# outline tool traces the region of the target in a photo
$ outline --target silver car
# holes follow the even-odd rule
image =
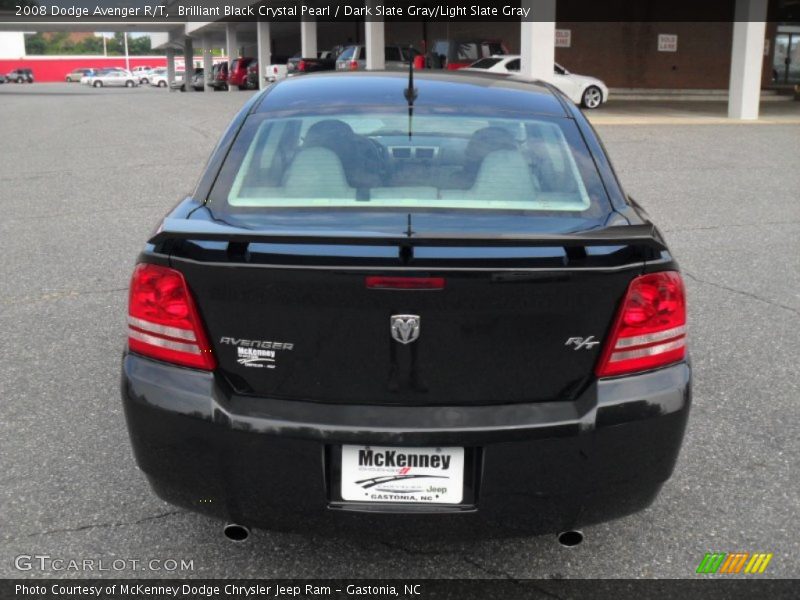
[[[351,45],[345,47],[336,59],[336,70],[362,70],[366,69],[366,50],[364,45]],[[409,52],[415,53],[415,50],[394,45],[385,46],[385,70],[394,70],[407,69],[410,61],[414,56],[409,56]]]
[[[122,70],[111,70],[97,75],[91,81],[91,85],[97,88],[107,86],[126,87],[131,88],[139,85],[138,79],[128,71]]]

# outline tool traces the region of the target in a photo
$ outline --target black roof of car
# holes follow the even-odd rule
[[[550,87],[538,81],[525,80],[519,77],[504,78],[480,73],[435,72],[414,71],[414,83],[417,93],[414,108],[438,108],[460,111],[523,113],[565,117],[569,115]],[[293,111],[312,111],[363,106],[407,106],[404,90],[408,87],[408,73],[404,71],[388,72],[362,72],[322,72],[283,80],[268,88],[254,112]]]

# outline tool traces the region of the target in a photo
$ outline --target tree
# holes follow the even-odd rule
[[[25,36],[25,44],[26,54],[37,55],[41,55],[45,54],[47,43],[40,32],[35,34]]]

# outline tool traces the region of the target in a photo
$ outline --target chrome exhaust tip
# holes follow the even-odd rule
[[[583,542],[584,536],[582,532],[578,530],[572,530],[559,533],[557,537],[558,541],[561,546],[570,548],[578,546]]]
[[[233,523],[229,523],[224,526],[223,531],[224,534],[227,539],[234,542],[244,542],[250,537],[250,530],[245,526]]]

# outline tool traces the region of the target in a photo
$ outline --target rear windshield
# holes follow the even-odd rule
[[[562,118],[520,118],[442,114],[414,114],[412,121],[403,109],[361,113],[327,115],[273,116],[268,113],[253,114],[247,119],[223,165],[209,197],[212,206],[222,212],[260,211],[283,208],[358,208],[518,210],[587,217],[608,214],[608,200],[593,161],[573,120]]]

